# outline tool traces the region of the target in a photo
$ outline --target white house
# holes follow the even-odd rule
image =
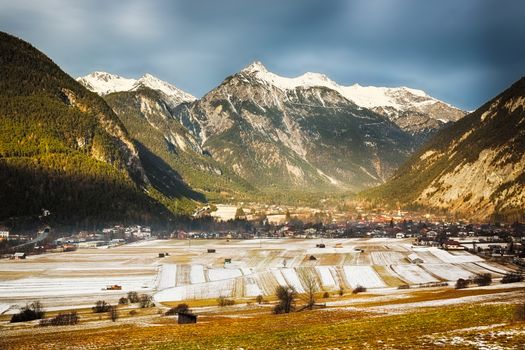
[[[9,231],[5,230],[0,230],[0,240],[6,239],[6,241],[9,237]]]

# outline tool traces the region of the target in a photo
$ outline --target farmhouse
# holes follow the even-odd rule
[[[452,240],[450,240],[443,243],[443,248],[447,250],[463,250],[466,249],[462,246],[461,246],[459,242]]]

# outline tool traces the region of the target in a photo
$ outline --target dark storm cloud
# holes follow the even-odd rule
[[[255,60],[261,60],[270,70],[285,76],[294,76],[309,71],[323,72],[341,84],[359,83],[363,85],[406,86],[423,89],[432,95],[467,109],[475,108],[522,76],[525,70],[525,27],[521,24],[525,9],[522,1],[464,1],[373,0],[351,1],[276,0],[256,1],[241,0],[205,1],[78,1],[56,0],[42,1],[26,0],[8,1],[0,0],[0,29],[23,38],[45,52],[73,76],[84,75],[94,70],[103,70],[135,78],[148,71],[200,97],[226,77]]]

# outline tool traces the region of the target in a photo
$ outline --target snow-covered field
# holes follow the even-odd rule
[[[372,266],[344,266],[343,268],[345,275],[346,279],[350,285],[354,288],[358,286],[369,288],[381,288],[386,287],[386,285],[377,273]]]
[[[217,210],[211,213],[211,216],[223,221],[226,221],[235,219],[235,215],[237,210],[237,206],[223,205],[217,205]]]
[[[321,283],[322,286],[328,289],[333,288],[338,285],[337,284],[333,277],[334,269],[334,267],[324,266],[318,266],[320,267],[316,267],[316,269],[320,277]]]
[[[177,265],[173,264],[163,264],[161,267],[158,287],[158,290],[162,290],[168,288],[174,287],[176,283]]]
[[[233,279],[237,277],[239,277],[243,275],[241,269],[229,269],[220,268],[216,269],[208,269],[208,277],[210,281],[216,281],[220,280]]]
[[[457,254],[452,254],[447,251],[436,248],[431,248],[430,252],[441,260],[446,263],[465,263],[483,261],[483,259],[475,255],[470,254],[466,252],[457,252]]]
[[[407,264],[405,265],[400,265],[392,266],[393,270],[398,274],[400,278],[410,284],[420,284],[424,283],[437,282],[438,280],[425,271],[417,265]]]
[[[326,291],[354,288],[359,285],[369,288],[395,290],[400,280],[404,283],[416,285],[429,282],[454,281],[460,278],[467,278],[477,273],[491,273],[496,278],[507,272],[506,268],[465,252],[448,252],[436,248],[412,247],[410,240],[380,238],[382,239],[271,239],[238,241],[214,240],[192,240],[191,244],[185,240],[150,240],[108,249],[82,249],[75,252],[31,256],[24,261],[0,260],[0,304],[3,310],[39,299],[50,309],[57,309],[80,305],[89,305],[100,299],[114,303],[129,291],[153,294],[156,301],[172,301],[218,297],[253,298],[258,295],[272,295],[278,285],[292,286],[299,292],[304,292],[308,282],[314,280],[321,290]],[[424,262],[420,265],[410,263],[406,257],[415,252]],[[122,285],[122,290],[104,290],[108,285]],[[212,254],[207,252],[208,247],[217,250]],[[161,252],[170,254],[163,258],[158,257]],[[319,243],[325,244],[327,248],[316,248]],[[231,263],[224,262],[231,258]]]
[[[302,293],[305,291],[303,287],[295,269],[291,268],[283,268],[281,271],[284,278],[289,286],[294,287],[297,292]]]
[[[204,267],[201,265],[192,265],[191,267],[190,276],[190,280],[191,284],[195,284],[207,282],[206,281],[204,274]]]
[[[66,297],[82,294],[87,294],[98,293],[111,284],[116,284],[122,286],[121,292],[136,291],[152,291],[155,287],[155,280],[156,276],[146,276],[139,276],[113,277],[109,280],[104,277],[72,277],[60,278],[34,277],[0,282],[0,298],[4,298],[12,296],[33,298],[48,297],[55,297],[59,296]],[[114,291],[106,291],[110,293]]]
[[[467,279],[473,275],[471,272],[460,267],[452,264],[425,264],[421,265],[424,269],[432,274],[437,276],[447,281],[456,281],[460,278]]]

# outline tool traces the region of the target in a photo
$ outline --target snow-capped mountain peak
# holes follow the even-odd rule
[[[387,116],[394,121],[402,115],[411,114],[425,114],[433,120],[442,122],[456,120],[464,116],[464,112],[448,104],[430,96],[421,90],[405,87],[386,87],[364,86],[357,84],[347,86],[339,85],[324,74],[308,72],[300,76],[293,78],[282,77],[267,70],[261,62],[256,61],[240,71],[241,75],[247,76],[282,90],[291,90],[301,87],[324,87],[336,91],[345,98],[359,106],[370,109]]]
[[[338,85],[323,74],[308,72],[296,78],[289,78],[280,76],[269,71],[267,69],[260,61],[255,61],[240,71],[240,74],[248,75],[260,81],[274,86],[282,90],[294,89],[298,87],[304,87],[323,86],[335,89]]]
[[[243,73],[248,73],[264,72],[268,72],[267,68],[259,61],[254,61],[254,62],[247,66],[240,71]]]
[[[137,90],[139,87],[144,86],[156,90],[160,91],[172,98],[176,98],[182,102],[191,102],[197,99],[190,94],[185,92],[171,84],[168,83],[150,74],[146,73],[146,74],[136,81],[134,85],[131,90]]]
[[[118,75],[105,72],[96,71],[85,76],[77,78],[78,81],[90,90],[99,94],[100,95],[104,95],[115,92],[130,91],[136,91],[141,87],[145,87],[162,92],[164,94],[175,104],[179,104],[183,102],[191,102],[197,99],[194,96],[179,89],[173,85],[161,80],[153,75],[147,73],[138,79],[125,78]]]
[[[83,77],[77,78],[80,83],[90,90],[99,94],[100,95],[105,95],[113,92],[122,91],[127,91],[131,89],[136,82],[136,79],[130,79],[122,77],[118,75],[99,71],[95,71]]]

